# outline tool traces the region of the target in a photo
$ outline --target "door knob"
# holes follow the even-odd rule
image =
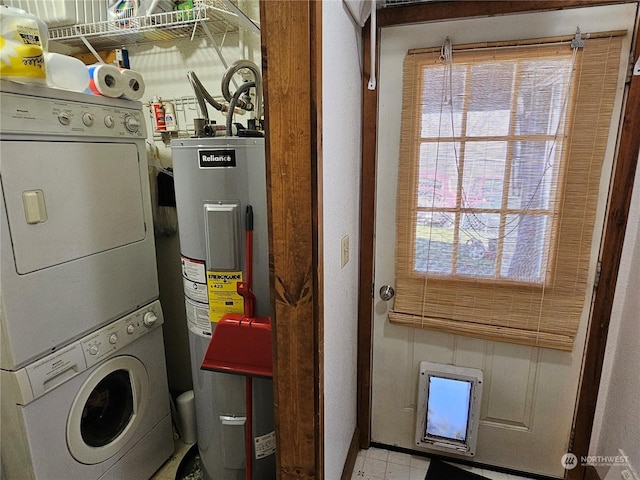
[[[388,301],[394,297],[395,293],[394,288],[389,285],[383,285],[380,289],[379,291],[381,299],[385,301]]]

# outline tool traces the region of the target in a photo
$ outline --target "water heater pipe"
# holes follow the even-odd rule
[[[239,89],[235,92],[229,104],[226,123],[226,128],[228,137],[233,135],[232,130],[233,116],[236,106],[243,109],[248,109],[249,105],[245,102],[239,98],[241,94],[256,86],[255,82],[248,82],[241,85]]]
[[[223,75],[221,88],[223,96],[227,101],[231,101],[232,96],[229,90],[229,83],[234,75],[237,71],[245,68],[250,70],[253,74],[256,87],[256,102],[255,111],[256,119],[259,120],[262,116],[262,78],[260,69],[254,63],[247,60],[238,60],[229,67]]]
[[[199,80],[194,71],[187,71],[187,77],[194,91],[202,116],[208,121],[209,119],[208,112],[205,100],[215,108],[220,111],[224,110],[224,105],[216,101],[207,91]]]

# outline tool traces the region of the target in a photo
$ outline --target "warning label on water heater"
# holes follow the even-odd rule
[[[243,299],[237,292],[237,283],[242,281],[242,271],[237,271],[233,272],[227,271],[207,271],[207,280],[210,322],[217,322],[225,315],[230,313],[241,314],[244,312],[244,304]]]
[[[275,431],[270,432],[270,433],[260,436],[254,438],[255,456],[256,459],[260,459],[276,453],[276,444]]]
[[[189,257],[181,256],[182,275],[186,279],[195,282],[206,284],[205,267],[205,262],[201,260],[190,259]]]
[[[206,337],[210,337],[212,332],[211,325],[209,318],[208,305],[192,301],[188,298],[185,298],[185,305],[188,328],[194,333],[200,336]]]
[[[209,307],[205,261],[193,259],[181,255],[181,262],[187,321],[189,330],[200,336],[206,337],[210,337],[212,330],[209,318]]]

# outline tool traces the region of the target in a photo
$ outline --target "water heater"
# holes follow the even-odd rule
[[[206,480],[245,480],[245,425],[250,414],[252,420],[251,467],[253,480],[269,480],[275,477],[275,445],[272,379],[254,377],[252,412],[246,412],[244,376],[201,370],[200,368],[218,320],[227,313],[243,313],[243,303],[235,288],[237,281],[241,281],[246,272],[245,235],[245,213],[248,205],[252,207],[253,215],[253,292],[256,298],[256,316],[270,316],[269,294],[267,215],[264,138],[222,137],[175,139],[171,143],[179,229],[182,269],[196,411],[198,447],[203,475]]]

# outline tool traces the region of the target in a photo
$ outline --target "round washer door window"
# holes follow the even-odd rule
[[[67,423],[67,442],[70,452],[77,461],[87,464],[95,464],[105,461],[123,448],[135,433],[148,400],[149,390],[148,375],[144,366],[138,359],[130,356],[118,356],[107,361],[94,370],[82,386],[72,404]]]

